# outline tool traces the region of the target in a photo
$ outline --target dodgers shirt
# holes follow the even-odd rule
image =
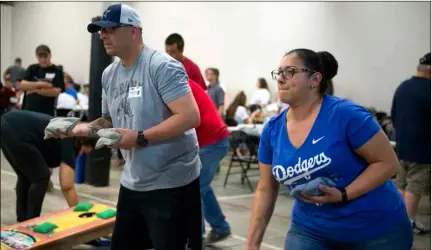
[[[289,108],[273,118],[266,124],[261,136],[258,159],[261,163],[271,165],[274,178],[289,189],[312,180],[318,177],[327,177],[332,179],[336,184],[338,188],[347,186],[354,180],[368,167],[368,163],[354,152],[375,135],[381,129],[378,123],[366,109],[349,101],[324,94],[322,106],[315,122],[308,136],[301,147],[295,148],[291,143],[287,134],[286,115]],[[406,210],[402,199],[392,182],[389,180],[375,189],[345,204],[336,203],[319,205],[307,203],[297,199],[293,208],[292,215],[293,223],[311,233],[327,239],[342,242],[351,242],[373,238],[383,233],[401,220],[406,217]]]

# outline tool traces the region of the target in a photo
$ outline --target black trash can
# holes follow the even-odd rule
[[[90,122],[101,117],[101,106],[102,84],[101,85],[102,74],[104,70],[112,61],[112,57],[106,54],[106,52],[98,33],[93,33],[91,41],[90,75],[89,88],[89,101],[88,118]],[[109,185],[109,181],[111,162],[111,149],[105,147],[94,151],[88,154],[86,162],[85,181],[89,185],[101,187]],[[94,17],[91,22],[99,21],[102,17]]]

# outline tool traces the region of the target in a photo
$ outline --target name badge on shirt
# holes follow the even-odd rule
[[[141,86],[139,87],[130,87],[129,89],[129,93],[128,97],[131,98],[137,97],[141,97],[142,93],[142,88]]]
[[[46,72],[45,77],[47,80],[51,80],[54,79],[54,78],[56,74],[54,73],[47,73]]]

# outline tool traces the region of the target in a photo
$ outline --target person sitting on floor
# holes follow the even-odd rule
[[[1,121],[1,143],[3,154],[15,172],[18,178],[16,186],[16,205],[17,221],[21,222],[35,218],[40,216],[43,202],[50,178],[50,169],[59,167],[59,178],[60,186],[69,207],[77,205],[78,199],[74,184],[75,164],[75,160],[78,155],[91,152],[95,145],[91,140],[86,138],[50,139],[44,140],[44,133],[45,129],[53,117],[42,113],[29,111],[13,110],[3,115]]]

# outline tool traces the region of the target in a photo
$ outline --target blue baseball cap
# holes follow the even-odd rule
[[[431,65],[431,53],[428,53],[421,58],[420,59],[419,61],[420,65],[424,65],[429,66]]]
[[[140,17],[136,11],[136,10],[129,6],[125,4],[115,4],[108,7],[103,14],[101,20],[92,23],[88,25],[87,29],[90,33],[94,33],[99,31],[103,28],[112,28],[116,27],[120,25],[127,25],[136,26],[142,28]]]

